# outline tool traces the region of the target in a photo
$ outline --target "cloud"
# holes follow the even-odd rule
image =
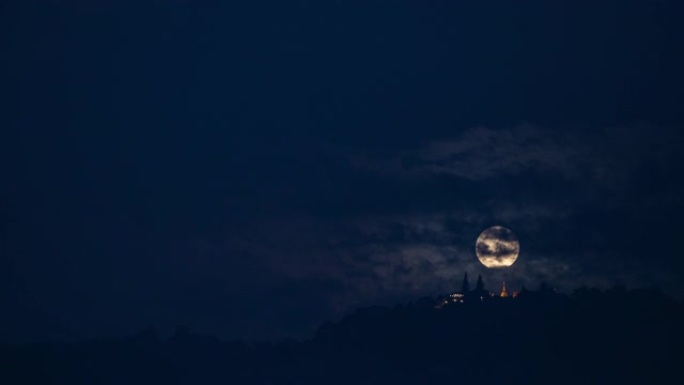
[[[412,154],[408,154],[402,164],[405,171],[411,174],[449,175],[474,180],[479,180],[504,175],[515,175],[529,169],[544,171],[548,170],[553,171],[573,172],[573,152],[559,143],[559,138],[543,134],[538,130],[530,126],[520,126],[512,129],[499,131],[481,127],[466,130],[458,139],[431,142]]]
[[[383,218],[371,218],[363,225],[374,237],[405,245],[426,243],[437,246],[470,245],[481,230],[499,224],[512,228],[521,238],[522,258],[508,273],[514,273],[519,279],[556,281],[567,289],[584,279],[596,283],[620,280],[634,284],[660,281],[672,286],[673,279],[652,269],[655,257],[646,257],[652,253],[660,253],[679,246],[674,242],[654,248],[650,239],[661,239],[660,233],[667,232],[669,240],[680,227],[671,213],[681,212],[684,201],[684,161],[679,152],[684,140],[676,129],[648,125],[567,131],[526,125],[504,129],[477,127],[465,130],[449,138],[435,139],[416,146],[380,155],[358,152],[348,158],[355,168],[392,180],[399,180],[426,188],[424,192],[416,186],[416,199],[430,199],[423,212],[409,212]],[[451,262],[466,268],[465,260],[452,257]],[[654,228],[647,228],[646,223],[654,223]],[[437,196],[433,190],[444,191]],[[463,255],[472,255],[471,249]]]
[[[666,129],[610,129],[569,133],[526,125],[503,130],[479,127],[464,131],[454,137],[434,140],[410,149],[386,149],[384,153],[364,154],[361,150],[346,158],[350,163],[328,175],[334,200],[316,189],[316,209],[309,212],[278,212],[236,226],[204,247],[202,274],[218,275],[227,280],[260,279],[249,288],[265,293],[278,311],[290,313],[288,306],[302,298],[315,301],[320,317],[341,315],[361,305],[394,303],[457,290],[464,273],[483,274],[489,290],[497,290],[504,279],[512,291],[524,285],[532,289],[544,281],[566,292],[584,284],[606,287],[619,282],[632,287],[661,281],[666,288],[676,286],[675,272],[666,274],[654,264],[649,239],[666,240],[659,251],[670,249],[679,227],[668,225],[661,229],[647,227],[642,223],[649,219],[663,227],[663,220],[652,212],[681,207],[680,188],[676,183],[682,163],[675,149],[682,142]],[[520,242],[520,258],[508,269],[486,269],[475,256],[475,240],[484,229],[498,224],[513,229]],[[345,215],[325,215],[329,201]],[[226,266],[223,260],[244,260],[244,266],[236,262]],[[309,310],[298,313],[300,318],[311,317]],[[298,287],[296,294],[286,288]]]
[[[497,130],[484,127],[476,127],[465,130],[459,135],[453,138],[431,141],[417,149],[402,151],[389,157],[382,159],[356,154],[350,159],[353,164],[382,173],[412,177],[422,177],[438,175],[446,175],[474,180],[480,180],[506,174],[513,175],[530,168],[543,169],[569,169],[574,155],[572,151],[559,143],[560,139],[549,135],[534,127],[527,125],[523,125],[509,129]]]
[[[682,162],[676,151],[684,144],[684,140],[674,129],[646,126],[589,130],[564,130],[543,128],[525,124],[505,129],[475,127],[464,130],[453,137],[430,141],[414,149],[398,150],[394,153],[380,157],[375,155],[357,152],[349,157],[350,163],[357,167],[388,176],[403,178],[425,178],[446,176],[476,181],[535,173],[562,178],[566,180],[597,183],[604,188],[623,186],[633,174],[645,165],[658,166],[672,166],[673,158],[681,168]]]

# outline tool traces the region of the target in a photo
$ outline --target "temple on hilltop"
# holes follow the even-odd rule
[[[511,293],[508,292],[505,281],[502,284],[502,288],[499,293],[491,292],[485,289],[484,282],[481,275],[479,275],[475,285],[475,288],[471,290],[467,272],[465,274],[461,286],[461,290],[450,294],[434,307],[440,308],[449,304],[460,303],[483,302],[498,298],[506,299],[511,298],[515,298],[519,295],[520,291],[515,291]]]
[[[508,298],[509,296],[509,295],[506,289],[506,284],[504,280],[503,283],[502,290],[499,296],[502,298]]]

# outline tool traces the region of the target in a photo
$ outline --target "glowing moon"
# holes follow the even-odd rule
[[[509,267],[517,260],[520,249],[519,243],[515,235],[510,229],[499,226],[495,226],[487,229],[482,232],[477,239],[475,248],[477,256],[481,263],[488,268],[496,268]]]

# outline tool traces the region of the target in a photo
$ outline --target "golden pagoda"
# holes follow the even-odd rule
[[[503,281],[503,285],[502,290],[500,294],[500,297],[503,298],[508,298],[509,296],[507,292],[506,287],[505,281]]]

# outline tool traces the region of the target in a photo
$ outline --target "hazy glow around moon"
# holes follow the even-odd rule
[[[478,258],[482,264],[489,268],[498,268],[511,266],[515,262],[518,257],[520,249],[519,243],[515,235],[510,229],[499,226],[494,226],[483,231],[479,236],[476,242],[476,253]]]

